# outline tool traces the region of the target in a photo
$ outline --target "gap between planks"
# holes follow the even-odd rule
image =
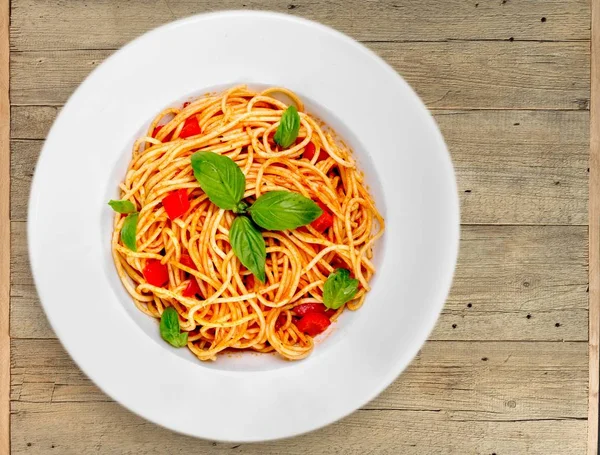
[[[565,39],[561,40],[545,39],[488,39],[471,39],[449,38],[447,39],[417,40],[406,39],[404,40],[400,39],[396,40],[392,39],[382,40],[373,39],[357,40],[360,44],[409,44],[446,43],[540,43],[589,43],[590,39]],[[12,50],[10,54],[23,54],[43,52],[53,53],[54,52],[66,52],[77,51],[86,52],[101,51],[116,52],[122,48],[116,47],[64,48],[41,48],[22,50]]]

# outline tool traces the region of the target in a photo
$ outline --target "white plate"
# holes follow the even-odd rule
[[[195,16],[163,26],[133,41],[104,62],[80,86],[62,110],[48,136],[37,167],[31,193],[28,228],[31,265],[40,298],[53,329],[77,364],[102,390],[129,409],[155,423],[189,435],[223,441],[258,441],[287,437],[310,431],[342,418],[375,397],[399,375],[416,354],[434,326],[449,290],[458,250],[459,216],[457,190],[450,158],[438,128],[421,101],[402,78],[380,58],[352,39],[320,24],[280,14],[236,11]],[[279,85],[292,89],[306,100],[310,111],[330,122],[353,147],[387,223],[386,232],[376,252],[377,273],[365,304],[357,313],[346,312],[327,336],[318,338],[315,350],[308,359],[293,363],[268,355],[238,355],[212,363],[201,363],[185,350],[175,350],[159,339],[157,322],[137,310],[119,283],[110,255],[111,212],[105,202],[117,194],[117,183],[122,179],[133,140],[164,107],[215,88],[241,83]]]

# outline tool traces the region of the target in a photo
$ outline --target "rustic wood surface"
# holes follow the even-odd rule
[[[10,148],[9,144],[10,134],[9,70],[9,5],[8,0],[0,0],[0,453],[8,453],[10,442],[10,403],[9,399],[10,379],[10,340],[9,336],[10,280],[10,223],[9,218],[10,190],[9,186],[10,176]]]
[[[588,430],[588,376],[588,327],[595,312],[589,308],[588,277],[588,201],[590,173],[590,2],[586,0],[416,0],[311,2],[303,0],[188,0],[82,1],[71,0],[12,0],[10,36],[11,142],[11,256],[11,441],[13,454],[149,453],[347,454],[585,454],[598,428]],[[267,444],[225,444],[197,440],[171,433],[137,417],[110,400],[78,370],[58,343],[39,305],[27,259],[25,224],[29,185],[45,135],[64,102],[85,76],[114,50],[145,31],[176,18],[201,12],[222,9],[271,9],[317,20],[352,35],[381,55],[407,79],[433,111],[451,151],[461,196],[461,251],[452,291],[435,331],[411,366],[388,390],[348,418],[309,435]]]
[[[600,2],[596,1],[592,6],[592,17],[593,31],[592,35],[591,80],[590,125],[590,166],[593,170],[589,184],[590,191],[589,206],[589,268],[590,284],[589,307],[589,388],[588,411],[588,452],[593,453],[598,450],[600,365],[599,351],[600,333]]]

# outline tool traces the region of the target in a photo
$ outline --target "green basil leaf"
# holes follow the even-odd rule
[[[325,307],[332,309],[337,309],[347,302],[353,299],[358,290],[359,280],[350,278],[350,274],[349,270],[340,268],[329,275],[324,285],[323,299]]]
[[[248,209],[255,223],[265,229],[272,230],[281,230],[292,229],[309,224],[323,214],[320,207],[313,201],[305,197],[300,194],[286,191],[272,191],[264,194],[259,197],[252,206]]]
[[[203,191],[207,194],[210,201],[222,209],[228,210],[232,210],[236,209],[244,194],[246,182],[245,177],[241,169],[233,160],[228,157],[210,152],[196,152],[191,157],[191,163],[194,173],[194,175]]]
[[[127,200],[109,200],[108,204],[114,211],[123,214],[127,214],[131,213],[136,212],[135,205],[131,202]]]
[[[274,136],[274,141],[282,147],[287,148],[294,143],[298,135],[300,127],[300,117],[296,108],[294,105],[290,105],[283,113],[280,123]]]
[[[172,307],[166,307],[162,314],[160,322],[160,333],[162,338],[174,347],[183,347],[187,345],[188,337],[188,333],[186,332],[181,333],[179,319],[177,311]]]
[[[139,215],[137,211],[136,213],[131,213],[126,217],[123,225],[121,231],[121,239],[124,245],[134,252],[137,251],[136,242],[136,235],[138,219]]]
[[[229,234],[229,240],[235,254],[242,264],[252,272],[255,277],[264,283],[266,279],[265,274],[266,248],[264,239],[261,233],[252,221],[247,216],[237,216],[233,222]]]

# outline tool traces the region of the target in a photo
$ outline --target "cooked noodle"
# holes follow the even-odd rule
[[[362,305],[375,269],[372,260],[374,243],[383,233],[384,223],[365,185],[349,149],[318,120],[306,113],[302,102],[294,93],[282,88],[271,88],[258,93],[240,85],[221,93],[202,96],[183,108],[172,107],[164,110],[152,122],[146,134],[135,142],[131,161],[121,187],[121,199],[132,201],[139,211],[136,239],[137,253],[124,246],[119,235],[126,215],[116,214],[112,239],[113,256],[120,278],[139,310],[158,319],[166,307],[173,306],[179,315],[181,330],[189,332],[188,347],[200,360],[213,360],[226,349],[277,352],[286,359],[297,360],[308,356],[314,345],[313,338],[297,329],[294,307],[301,304],[323,302],[323,284],[335,267],[348,268],[360,284],[357,296],[330,316],[333,321],[347,308],[354,311]],[[260,283],[238,260],[230,246],[228,232],[235,215],[214,205],[200,188],[190,165],[190,156],[197,151],[209,151],[232,158],[246,176],[245,200],[250,202],[267,191],[278,190],[292,191],[324,204],[333,215],[333,226],[321,234],[310,225],[290,231],[263,231],[267,250],[265,285]],[[272,140],[286,105],[270,95],[280,92],[292,99],[300,113],[301,127],[297,142],[283,151]],[[161,200],[170,192],[183,188],[189,192],[190,208],[182,217],[170,221]],[[169,283],[161,287],[151,285],[144,278],[143,271],[148,259],[157,259],[168,266]],[[183,139],[178,138],[186,119],[196,115],[202,133]],[[202,298],[182,296],[182,292],[195,276]],[[302,157],[309,142],[314,144],[315,152],[310,160]],[[186,266],[180,261],[183,254],[189,255],[195,267]],[[328,158],[318,160],[322,149]]]

